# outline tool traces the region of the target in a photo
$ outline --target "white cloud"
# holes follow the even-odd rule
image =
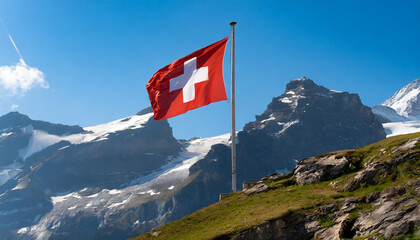
[[[19,105],[15,104],[12,104],[11,108],[10,108],[12,111],[17,109],[18,107],[19,109]]]
[[[38,86],[44,88],[48,89],[49,85],[45,78],[45,74],[37,68],[31,67],[26,64],[23,59],[20,59],[20,62],[14,65],[8,66],[0,66],[0,90],[8,92],[11,96],[18,95],[24,95],[28,91],[33,88]]]

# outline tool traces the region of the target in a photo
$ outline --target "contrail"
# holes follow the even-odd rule
[[[5,25],[2,19],[0,17],[0,22],[2,25],[4,29],[8,35],[8,36],[16,51],[20,58],[20,60],[22,60],[24,62],[23,58],[19,50],[12,37],[9,33],[8,30]]]
[[[23,61],[23,58],[19,50],[10,34],[9,35],[8,34],[9,38],[15,49],[21,60],[22,59]]]

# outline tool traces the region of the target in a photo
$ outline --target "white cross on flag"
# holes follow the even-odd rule
[[[156,72],[146,85],[154,113],[154,118],[157,120],[165,119],[179,115],[196,108],[207,105],[213,102],[222,101],[227,99],[223,77],[223,57],[228,37],[218,42],[214,43],[168,65]]]
[[[209,81],[208,72],[208,67],[202,67],[197,70],[197,58],[195,57],[185,62],[184,63],[184,74],[174,78],[170,80],[170,88],[169,92],[177,90],[182,89],[183,99],[183,103],[189,102],[195,99],[195,89],[194,84],[205,81]]]

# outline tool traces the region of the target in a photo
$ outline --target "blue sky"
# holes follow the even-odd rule
[[[19,62],[19,57],[9,39],[8,34],[12,36],[27,65],[43,72],[49,89],[37,86],[17,95],[0,88],[0,115],[7,113],[14,104],[16,110],[33,118],[65,124],[90,126],[129,116],[150,105],[145,84],[158,69],[196,50],[228,36],[230,32],[229,21],[238,21],[236,29],[237,126],[239,131],[246,122],[255,120],[254,116],[262,113],[272,98],[283,93],[286,85],[292,79],[305,76],[330,89],[358,93],[365,105],[371,106],[382,102],[400,88],[420,76],[420,0],[390,1],[383,0],[303,1],[299,0],[279,1],[230,1],[226,0],[198,1],[109,1],[81,0],[67,1],[45,0],[1,0],[0,5],[0,17],[7,28],[0,26],[0,66],[13,66]],[[207,106],[169,120],[176,138],[207,137],[230,132],[229,102],[224,101]],[[230,58],[228,45],[225,56],[225,81],[229,92]]]

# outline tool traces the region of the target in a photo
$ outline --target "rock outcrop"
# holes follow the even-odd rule
[[[300,185],[307,185],[329,180],[333,179],[341,175],[345,167],[351,167],[351,163],[347,160],[345,156],[330,155],[330,156],[323,157],[317,158],[318,157],[313,157],[306,159],[301,160],[297,165],[294,171],[294,177],[296,182]]]

